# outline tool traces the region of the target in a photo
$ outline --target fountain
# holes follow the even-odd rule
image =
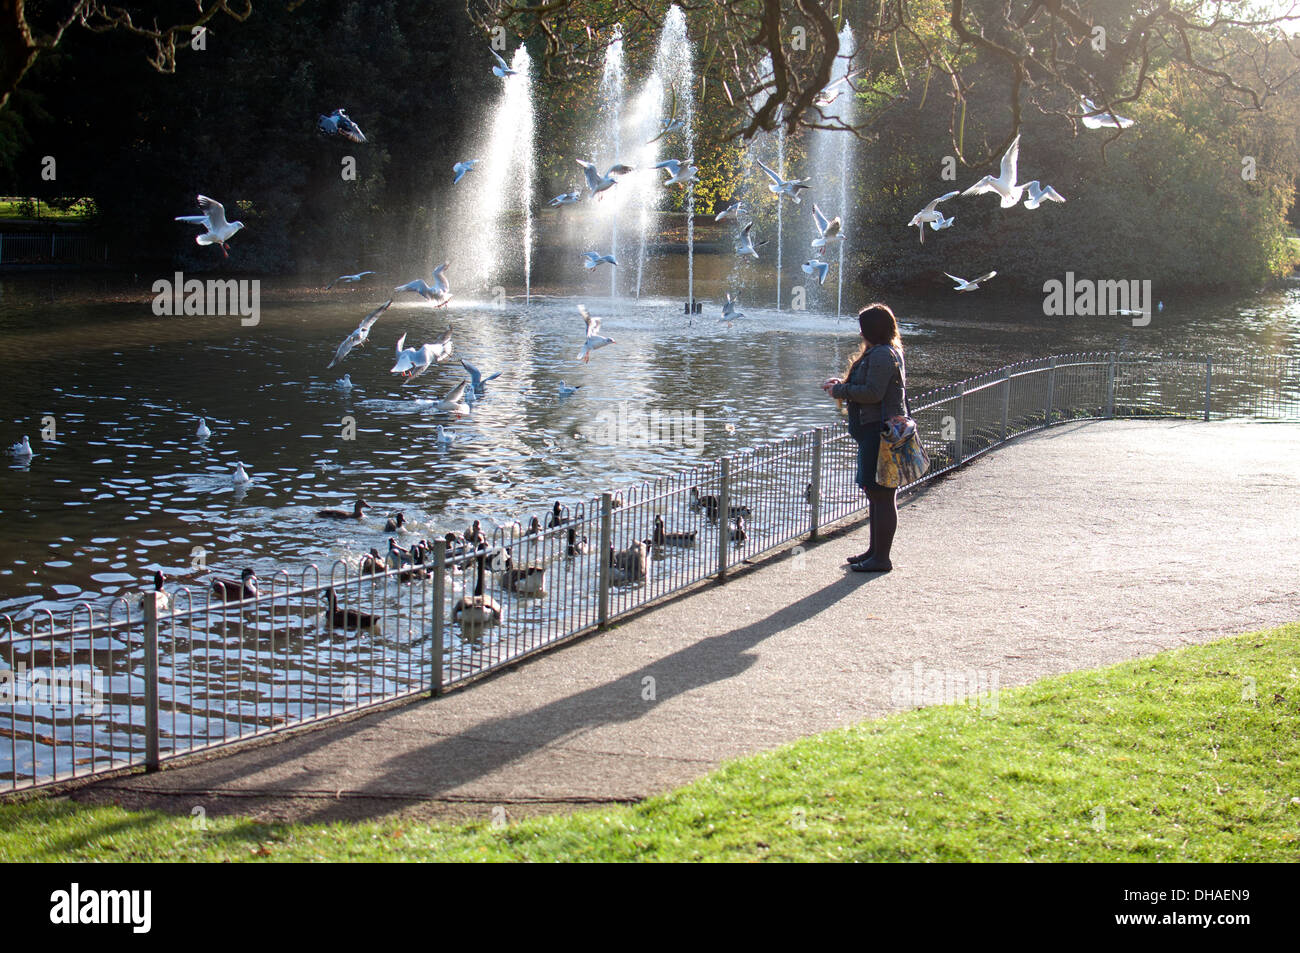
[[[839,216],[842,221],[841,234],[847,236],[850,223],[849,191],[852,169],[854,135],[850,132],[815,128],[809,135],[809,174],[814,178],[812,199],[829,219]],[[839,53],[832,73],[830,91],[837,94],[835,99],[821,110],[828,124],[840,123],[851,126],[855,120],[856,98],[846,80],[851,68],[855,45],[851,28],[846,23],[839,36]],[[842,303],[846,238],[838,241],[838,256],[836,306],[837,318],[842,312]],[[821,285],[814,283],[809,286],[819,304],[822,298]],[[816,226],[811,224],[810,239],[817,237]],[[828,247],[822,253],[831,254],[833,250]],[[832,203],[831,195],[838,198]]]
[[[621,127],[625,80],[622,30],[616,26],[613,40],[607,48],[600,87],[601,139],[592,150],[592,159],[602,171],[614,163],[623,161]],[[609,254],[618,259],[619,213],[626,197],[616,185],[617,196],[610,193],[608,210],[610,238]],[[618,267],[610,266],[610,298],[617,297]]]
[[[453,289],[459,282],[477,291],[499,282],[501,269],[507,265],[502,250],[519,246],[517,238],[522,230],[522,249],[517,264],[522,266],[526,301],[530,302],[533,231],[532,193],[535,176],[535,138],[531,59],[522,45],[515,51],[510,65],[517,73],[502,80],[502,91],[493,109],[484,138],[475,143],[468,157],[481,160],[469,176],[475,177],[471,187],[468,179],[456,187],[453,221],[465,223],[448,254],[453,266],[449,271]]]
[[[695,157],[695,137],[694,122],[695,100],[693,65],[694,50],[688,35],[685,15],[679,6],[672,5],[667,12],[656,53],[653,82],[657,79],[663,94],[676,100],[677,116],[684,123],[680,133],[671,133],[658,141],[671,143],[667,149],[669,157],[679,159],[685,164],[693,164]],[[693,280],[695,191],[693,185],[688,187],[684,203],[687,223],[687,253],[688,257],[687,294],[688,305],[694,301]]]

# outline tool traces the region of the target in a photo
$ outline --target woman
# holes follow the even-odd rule
[[[851,361],[844,379],[830,377],[822,386],[827,395],[847,403],[849,432],[859,443],[856,482],[868,495],[870,518],[870,545],[867,551],[849,559],[850,569],[860,572],[887,572],[891,570],[890,552],[897,525],[896,489],[879,485],[875,479],[880,440],[886,418],[906,415],[904,390],[906,378],[902,344],[895,315],[887,305],[874,302],[857,315],[863,344]]]

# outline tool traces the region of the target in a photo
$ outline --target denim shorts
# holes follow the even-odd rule
[[[879,428],[857,438],[859,446],[858,450],[855,483],[865,491],[888,490],[892,488],[879,485],[875,480],[881,434],[885,425],[881,424]]]

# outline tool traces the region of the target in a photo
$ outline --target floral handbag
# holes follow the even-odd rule
[[[896,488],[916,482],[928,471],[930,462],[919,436],[915,420],[910,417],[910,410],[904,389],[904,400],[909,416],[896,416],[885,420],[879,446],[876,470],[876,483],[882,486]]]

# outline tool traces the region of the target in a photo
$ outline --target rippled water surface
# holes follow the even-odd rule
[[[465,526],[476,517],[489,526],[543,512],[556,497],[571,501],[834,420],[834,407],[817,388],[822,378],[840,372],[855,346],[855,324],[826,315],[780,313],[741,303],[747,317],[726,328],[716,304],[690,319],[676,302],[619,302],[551,296],[499,307],[459,298],[438,311],[415,299],[398,302],[376,323],[369,342],[333,371],[325,369],[339,342],[384,296],[372,288],[320,292],[263,282],[260,323],[244,328],[237,317],[156,317],[147,285],[60,276],[0,278],[0,371],[6,388],[0,440],[6,448],[27,433],[37,454],[29,464],[0,466],[0,611],[17,616],[135,590],[159,567],[180,584],[205,580],[208,573],[323,563],[383,546],[388,512],[402,510],[410,524],[402,542]],[[1143,329],[1122,318],[1045,318],[1038,303],[966,296],[895,302],[904,324],[913,393],[1015,360],[1075,349],[1294,354],[1300,344],[1300,300],[1293,291],[1171,303]],[[456,356],[409,386],[390,373],[398,336],[417,347],[451,324]],[[438,413],[431,404],[465,376],[456,358],[465,358],[488,374],[501,371],[465,420]],[[688,419],[687,440],[647,445],[636,440],[636,422],[650,413]],[[574,359],[584,334],[578,300],[604,319],[604,332],[618,341],[583,365]],[[316,516],[321,507],[344,507],[360,495],[374,507],[362,521],[341,523]],[[229,474],[241,460],[255,478],[246,492],[235,492]],[[436,443],[439,423],[456,435],[449,448]],[[213,434],[202,444],[194,437],[200,414]],[[563,399],[556,393],[562,379],[582,389]],[[344,372],[352,378],[351,392],[335,385]],[[200,547],[207,569],[193,566]]]

